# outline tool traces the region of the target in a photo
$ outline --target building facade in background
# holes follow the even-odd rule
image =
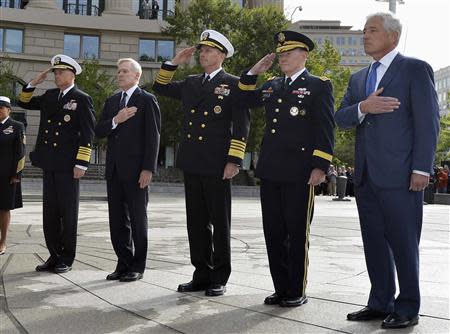
[[[435,86],[437,91],[439,103],[440,113],[441,116],[450,115],[449,93],[450,95],[450,66],[447,66],[438,70],[434,72],[435,78]]]
[[[292,23],[290,29],[296,31],[303,33],[310,37],[316,44],[319,48],[323,45],[327,39],[338,51],[341,56],[341,60],[340,64],[344,66],[349,66],[353,72],[368,65],[371,61],[371,57],[367,56],[364,51],[363,40],[363,34],[361,30],[351,30],[352,26],[342,26],[340,21],[328,20],[305,20]]]

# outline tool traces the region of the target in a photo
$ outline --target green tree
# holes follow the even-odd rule
[[[10,61],[4,59],[4,58],[0,60],[0,95],[9,97],[12,101],[16,101],[17,99],[15,88],[16,83],[22,85],[26,82],[16,77],[14,73],[15,73],[13,65]]]
[[[440,131],[439,138],[436,151],[435,162],[436,165],[441,165],[441,162],[450,160],[450,114],[441,117],[440,122]],[[449,91],[447,101],[450,102],[450,93]],[[450,105],[448,102],[447,105]]]
[[[106,71],[102,70],[98,60],[91,60],[89,61],[84,61],[82,65],[82,73],[76,77],[76,84],[85,92],[92,97],[97,120],[99,118],[105,101],[117,88],[113,76],[109,75]]]

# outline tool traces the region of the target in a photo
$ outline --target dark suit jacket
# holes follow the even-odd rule
[[[24,125],[20,122],[14,120],[10,117],[4,124],[0,124],[0,177],[20,177],[24,166],[25,158],[25,146]]]
[[[189,76],[183,80],[170,82],[177,66],[169,65],[164,63],[155,81],[153,88],[157,94],[177,99],[182,101],[184,117],[183,126],[183,133],[177,157],[177,167],[189,173],[222,177],[226,163],[230,162],[241,165],[244,157],[250,122],[249,110],[241,107],[236,103],[238,78],[223,71],[216,74],[210,82],[202,85],[203,74]]]
[[[160,110],[155,96],[137,87],[127,103],[128,107],[136,107],[137,109],[135,116],[120,124],[113,130],[112,127],[112,119],[119,111],[119,107],[121,96],[121,92],[107,99],[104,106],[101,117],[95,129],[96,134],[99,138],[108,137],[108,143],[106,161],[106,178],[111,179],[115,169],[120,180],[138,180],[141,170],[157,171],[157,160],[159,147],[161,122],[160,118]]]
[[[313,169],[317,167],[326,173],[332,159],[334,143],[334,134],[333,103],[332,86],[329,79],[310,75],[306,69],[288,88],[284,89],[284,77],[278,77],[268,81],[260,88],[255,91],[257,76],[244,73],[241,77],[240,84],[242,98],[241,102],[251,107],[264,106],[265,110],[266,125],[262,142],[255,175],[266,180],[285,182],[302,182],[306,184]]]
[[[76,86],[66,93],[62,99],[58,102],[59,89],[49,89],[42,96],[31,97],[35,88],[27,89],[25,85],[19,96],[19,105],[25,109],[40,110],[40,121],[38,134],[34,151],[30,153],[30,157],[32,164],[45,170],[52,171],[72,171],[75,165],[88,166],[90,159],[91,149],[94,132],[95,119],[93,105],[91,97],[76,87]]]
[[[439,112],[437,96],[434,85],[433,70],[426,62],[398,54],[394,59],[384,75],[377,88],[385,87],[382,96],[397,97],[401,103],[400,108],[391,113],[375,114],[367,114],[360,125],[358,118],[358,103],[366,99],[365,90],[365,84],[368,73],[368,68],[364,68],[351,76],[347,90],[339,110],[335,113],[335,118],[338,125],[344,128],[356,127],[355,164],[354,182],[357,186],[361,181],[365,163],[371,179],[377,186],[385,188],[409,187],[411,172],[415,170],[432,173],[432,168],[439,129]]]

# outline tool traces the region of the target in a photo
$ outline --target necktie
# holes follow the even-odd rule
[[[374,92],[377,80],[377,71],[376,73],[377,68],[382,64],[380,62],[377,62],[373,63],[366,81],[366,96],[368,96]]]
[[[207,75],[203,78],[202,82],[202,86],[204,86],[208,81],[209,83],[210,78],[210,77],[211,76]]]
[[[292,81],[290,77],[289,77],[285,80],[284,85],[284,90],[288,90],[290,86],[290,84]]]
[[[58,101],[59,101],[63,98],[64,94],[63,91],[60,91],[59,95],[58,96]]]
[[[122,93],[122,97],[119,104],[119,110],[123,110],[121,109],[125,108],[126,104],[126,100],[127,94],[128,93],[124,92]]]

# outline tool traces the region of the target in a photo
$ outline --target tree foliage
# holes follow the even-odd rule
[[[440,129],[439,140],[437,146],[435,160],[436,165],[441,165],[441,162],[446,161],[450,161],[450,115],[446,115],[441,117],[440,122]]]

